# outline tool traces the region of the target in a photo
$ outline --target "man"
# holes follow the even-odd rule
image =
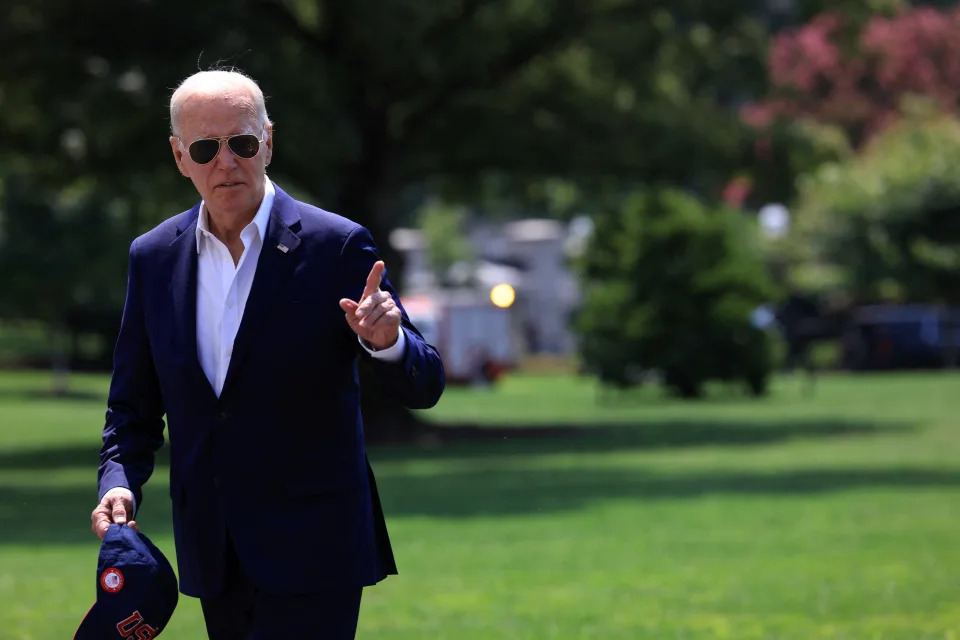
[[[257,83],[235,71],[206,71],[187,78],[171,97],[171,146],[178,170],[192,181],[202,201],[135,240],[131,246],[126,302],[117,343],[98,476],[101,501],[92,514],[93,530],[102,537],[111,522],[135,525],[133,519],[163,437],[162,415],[166,415],[171,454],[170,489],[181,592],[200,598],[210,639],[275,638],[354,638],[362,588],[397,573],[373,478],[366,459],[359,403],[358,358],[368,359],[388,392],[411,409],[435,405],[445,386],[441,361],[408,319],[388,281],[369,232],[349,220],[292,199],[265,176],[274,150],[273,130]]]

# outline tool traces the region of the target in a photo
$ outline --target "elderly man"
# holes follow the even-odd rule
[[[166,414],[171,453],[170,489],[181,592],[200,598],[210,639],[281,638],[354,638],[363,587],[397,573],[374,481],[366,457],[359,402],[358,359],[367,359],[389,393],[412,409],[435,405],[445,387],[441,359],[409,321],[387,279],[370,233],[359,224],[291,198],[265,176],[274,151],[273,127],[267,115],[262,92],[254,81],[234,71],[205,71],[187,78],[171,97],[171,147],[178,170],[192,181],[202,201],[138,238],[131,245],[126,301],[116,349],[98,476],[101,501],[92,514],[93,530],[102,537],[111,522],[131,524],[163,438],[163,418]]]

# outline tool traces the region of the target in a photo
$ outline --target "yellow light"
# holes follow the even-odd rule
[[[515,290],[511,285],[504,283],[495,285],[491,290],[490,297],[493,304],[500,308],[508,308],[515,302]]]

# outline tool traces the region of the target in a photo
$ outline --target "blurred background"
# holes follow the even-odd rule
[[[260,82],[276,131],[270,177],[291,194],[369,227],[412,319],[442,354],[451,384],[437,408],[421,413],[390,406],[367,380],[365,422],[402,573],[365,594],[359,638],[797,638],[944,639],[960,636],[960,553],[954,539],[960,520],[960,376],[960,8],[957,3],[890,0],[431,0],[224,0],[220,2],[8,0],[0,15],[0,639],[67,638],[93,599],[97,540],[86,528],[96,497],[97,451],[132,239],[198,200],[192,185],[176,171],[169,149],[169,96],[182,79],[200,69],[235,66]],[[138,522],[173,557],[164,453]],[[202,638],[199,606],[184,599],[167,633],[174,638]]]

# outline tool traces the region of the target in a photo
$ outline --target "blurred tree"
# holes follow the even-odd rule
[[[540,204],[551,190],[535,187],[565,181],[583,198],[622,193],[631,184],[648,180],[684,184],[709,195],[717,193],[744,150],[744,128],[730,108],[763,87],[764,26],[734,0],[438,0],[430,3],[405,0],[226,0],[216,3],[103,0],[95,8],[68,0],[10,0],[0,23],[0,96],[3,175],[30,175],[41,202],[49,202],[81,181],[127,217],[129,229],[139,231],[191,205],[197,196],[171,165],[167,141],[167,100],[172,89],[195,68],[236,64],[261,82],[276,129],[276,154],[270,173],[288,190],[370,227],[396,279],[403,267],[387,242],[389,228],[410,218],[426,195],[436,194],[453,203],[482,198]],[[128,241],[97,242],[95,224],[75,230],[92,239],[83,257],[123,271]],[[41,227],[18,223],[19,233],[45,234]],[[32,215],[24,207],[7,210],[7,218]],[[71,265],[57,262],[65,280]]]
[[[936,102],[946,112],[956,112],[960,107],[960,66],[955,61],[960,59],[960,45],[954,35],[960,25],[960,6],[943,11],[928,6],[906,9],[901,7],[895,16],[873,15],[850,10],[847,14],[835,7],[818,15],[802,27],[784,30],[772,40],[769,56],[771,94],[764,102],[747,107],[743,115],[753,126],[764,127],[777,118],[807,119],[841,128],[855,148],[897,119],[903,99],[913,95],[925,96]],[[905,3],[888,3],[889,12]]]
[[[765,35],[760,24],[732,3],[547,0],[409,2],[405,0],[338,2],[318,0],[228,0],[214,7],[178,0],[155,4],[105,0],[96,13],[67,0],[16,0],[6,6],[9,17],[0,27],[0,41],[5,62],[0,72],[5,118],[0,127],[8,152],[22,156],[32,169],[43,167],[56,188],[78,172],[106,183],[125,183],[131,175],[155,180],[154,170],[169,163],[165,132],[165,104],[172,88],[197,65],[238,64],[262,82],[277,129],[277,158],[271,170],[294,190],[366,224],[380,238],[424,191],[447,190],[465,198],[489,188],[521,199],[531,182],[562,177],[602,190],[617,182],[657,178],[717,189],[731,160],[740,153],[741,130],[725,106],[755,92],[763,81],[761,61]],[[169,180],[156,189],[185,208],[194,198],[186,182],[172,189]],[[102,29],[102,15],[111,15],[112,29]]]
[[[937,3],[929,0],[794,0],[780,4],[792,5],[796,22],[801,24],[808,22],[828,10],[837,12],[847,17],[853,24],[862,25],[877,16],[887,16],[894,15],[912,5],[919,4],[929,5]]]
[[[84,329],[115,334],[120,325],[117,310],[123,303],[124,272],[107,261],[98,259],[99,247],[113,245],[125,248],[131,236],[128,217],[118,210],[122,205],[93,190],[91,181],[76,181],[68,188],[58,192],[42,191],[28,175],[11,175],[5,180],[0,207],[3,217],[3,232],[0,236],[0,272],[3,276],[0,292],[0,305],[5,317],[41,318],[47,321],[55,373],[54,393],[66,392],[66,373],[81,333]]]
[[[777,295],[762,265],[755,226],[742,214],[731,209],[713,209],[691,196],[671,189],[635,193],[619,210],[596,216],[596,225],[581,264],[585,301],[576,323],[585,367],[596,372],[604,383],[622,386],[631,384],[631,369],[661,372],[665,386],[685,397],[699,396],[707,379],[743,380],[753,394],[763,394],[773,366],[768,335],[754,324],[756,310]]]
[[[773,38],[768,54],[769,92],[765,100],[744,105],[741,117],[757,132],[752,161],[745,167],[748,188],[743,200],[756,207],[770,201],[789,202],[796,196],[795,176],[810,171],[823,162],[841,160],[899,118],[904,101],[914,96],[925,96],[947,113],[960,110],[960,67],[954,61],[960,58],[960,47],[953,35],[960,25],[960,10],[953,2],[949,8],[939,9],[900,0],[849,0],[830,4],[812,1],[797,3],[796,17],[809,19],[804,25],[784,28]]]
[[[801,181],[796,223],[786,245],[792,258],[791,281],[799,290],[823,294],[842,295],[857,302],[935,302],[960,304],[960,178],[956,170],[960,163],[960,119],[919,112],[878,135],[865,148],[860,156],[844,162],[825,165]]]
[[[420,210],[417,217],[418,226],[423,235],[426,248],[428,264],[438,283],[444,286],[467,283],[455,283],[451,278],[451,268],[458,263],[470,263],[474,258],[473,249],[465,233],[466,213],[463,207],[449,205],[434,199],[427,202]]]

